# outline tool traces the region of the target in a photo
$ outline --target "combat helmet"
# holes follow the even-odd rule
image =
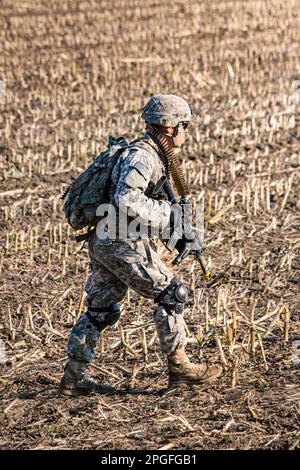
[[[183,99],[175,95],[163,93],[163,94],[153,95],[142,110],[141,116],[143,120],[151,124],[154,124],[166,127],[176,127],[181,122],[189,122],[194,116],[191,106]]]

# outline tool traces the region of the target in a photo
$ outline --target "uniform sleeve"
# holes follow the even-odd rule
[[[120,170],[120,176],[118,181],[114,198],[116,203],[121,211],[127,212],[130,217],[138,217],[141,223],[146,226],[150,226],[159,231],[166,227],[169,221],[171,211],[169,202],[165,201],[158,201],[147,197],[144,193],[147,188],[152,176],[156,162],[152,154],[143,150],[139,150],[133,149],[124,161]]]

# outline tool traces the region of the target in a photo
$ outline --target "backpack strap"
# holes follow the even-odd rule
[[[139,147],[147,150],[153,152],[154,149],[155,153],[159,155],[159,150],[155,143],[153,142],[151,138],[144,136],[145,137],[141,137],[131,142],[130,143],[128,147],[129,148]]]

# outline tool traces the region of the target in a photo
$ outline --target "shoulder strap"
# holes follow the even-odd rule
[[[139,147],[146,150],[151,151],[149,152],[154,153],[160,157],[159,151],[155,143],[150,139],[146,137],[142,137],[133,141],[129,144],[129,148]]]

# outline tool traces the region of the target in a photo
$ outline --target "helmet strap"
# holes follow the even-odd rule
[[[181,124],[177,124],[175,128],[174,127],[174,131],[172,137],[174,138],[178,135],[179,131],[179,125]]]

